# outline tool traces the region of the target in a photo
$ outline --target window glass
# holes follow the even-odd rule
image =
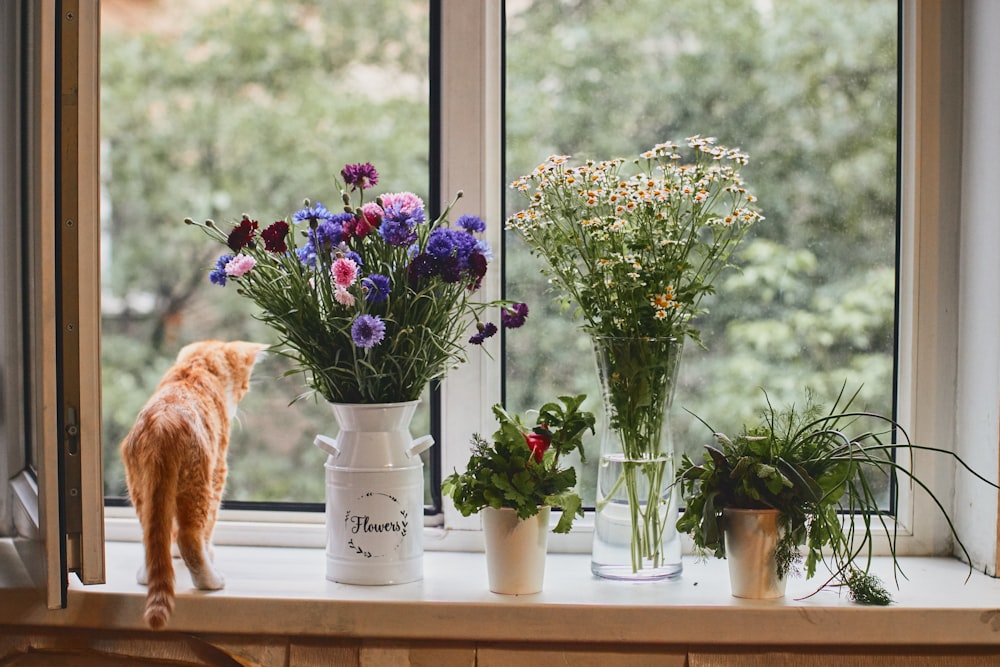
[[[230,290],[209,283],[208,274],[223,248],[183,222],[184,217],[228,223],[246,213],[267,223],[293,214],[306,198],[336,207],[340,197],[332,178],[345,163],[373,162],[392,191],[410,190],[428,199],[428,8],[427,0],[372,0],[362,10],[348,0],[144,1],[102,2],[102,52],[101,57],[103,398],[105,489],[108,496],[123,496],[126,489],[117,446],[182,344],[205,338],[248,339],[276,343],[271,331],[253,319],[253,305]],[[284,377],[282,358],[272,355],[256,368],[253,388],[242,404],[233,431],[226,498],[230,500],[322,503],[324,496],[324,454],[311,443],[317,433],[337,435],[330,408],[309,398],[288,406],[306,387],[298,376]],[[412,425],[415,436],[428,432],[430,422],[428,400]]]
[[[633,158],[658,143],[702,134],[751,155],[743,174],[767,220],[757,224],[733,261],[742,269],[724,272],[716,283],[717,294],[703,302],[710,312],[698,320],[705,349],[687,341],[674,406],[674,429],[677,448],[697,456],[712,434],[689,413],[707,420],[716,431],[735,432],[764,407],[763,387],[776,407],[801,400],[807,387],[829,404],[846,381],[848,391],[862,387],[856,406],[893,415],[896,250],[897,70],[897,0],[705,1],[631,0],[627,2],[509,0],[506,4],[506,172],[508,184],[551,155],[571,154],[577,159]],[[504,357],[507,407],[521,412],[563,393],[588,393],[588,407],[600,413],[597,377],[589,340],[571,310],[561,310],[539,272],[540,264],[510,232],[506,240],[506,294],[511,298],[531,298],[533,311],[525,332],[507,337]],[[588,441],[589,463],[581,477],[582,491],[593,501],[599,441]],[[507,191],[507,215],[527,205],[517,192]]]

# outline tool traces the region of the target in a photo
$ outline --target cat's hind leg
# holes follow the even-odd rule
[[[212,504],[212,491],[208,483],[193,485],[177,496],[177,544],[182,557],[190,572],[195,586],[203,590],[221,590],[225,584],[224,577],[214,568],[209,548],[209,531],[214,515]]]

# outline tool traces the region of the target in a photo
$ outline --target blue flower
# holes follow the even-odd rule
[[[462,215],[456,222],[456,226],[457,226],[471,233],[483,232],[486,228],[485,222],[480,219],[479,217],[471,215]]]
[[[293,214],[293,223],[298,223],[306,221],[318,223],[322,221],[334,221],[334,216],[321,202],[317,202],[312,206],[307,206]]]
[[[364,314],[357,317],[351,327],[351,334],[353,342],[359,347],[368,349],[373,347],[382,341],[385,335],[385,323],[377,316]]]
[[[455,233],[450,230],[442,228],[438,228],[433,231],[428,239],[427,248],[427,253],[437,258],[441,258],[450,257],[457,248],[451,237]]]
[[[475,247],[477,252],[485,257],[487,261],[492,261],[494,257],[492,249],[489,243],[485,240],[480,239],[482,240],[478,240]]]
[[[348,251],[345,255],[346,258],[350,259],[355,262],[358,267],[363,267],[363,262],[361,256],[357,252],[353,251]]]
[[[375,304],[385,302],[391,292],[390,281],[389,277],[379,274],[372,274],[362,280],[362,285],[366,290],[366,300],[370,303]]]
[[[406,246],[411,244],[417,240],[417,235],[412,224],[408,224],[408,220],[383,220],[382,224],[378,229],[380,235],[384,241],[392,245],[399,246]]]
[[[215,268],[209,273],[209,278],[212,283],[223,287],[226,285],[227,277],[225,270],[226,265],[233,259],[233,255],[229,254],[224,254],[218,258]]]
[[[456,250],[456,255],[459,265],[463,270],[468,268],[469,259],[476,250],[478,241],[475,237],[470,234],[462,232],[453,232],[451,238],[454,243]]]
[[[327,250],[339,245],[343,239],[343,222],[354,219],[350,213],[341,213],[335,215],[331,214],[309,230],[307,242],[296,251],[301,262],[310,266],[315,266],[317,253],[319,249]]]
[[[416,225],[424,222],[424,214],[422,209],[407,209],[397,202],[387,208],[379,229],[380,236],[389,244],[399,246],[408,246],[417,240]]]

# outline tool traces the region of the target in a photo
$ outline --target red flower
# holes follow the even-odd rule
[[[261,232],[261,236],[265,243],[265,247],[268,251],[279,254],[287,252],[287,246],[285,240],[289,230],[289,225],[283,219],[275,222]]]
[[[544,425],[535,428],[531,433],[525,434],[525,439],[528,446],[531,450],[534,458],[537,462],[541,463],[545,453],[549,448],[551,444],[552,435]]]
[[[244,215],[239,224],[234,227],[227,239],[227,245],[235,252],[251,244],[258,226],[258,222]]]

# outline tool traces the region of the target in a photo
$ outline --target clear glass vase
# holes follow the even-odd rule
[[[593,341],[601,384],[604,409],[598,477],[595,528],[592,555],[592,572],[600,577],[633,580],[655,580],[679,576],[682,570],[681,541],[675,525],[677,518],[677,496],[672,487],[675,459],[670,420],[670,412],[683,341],[673,338],[635,338],[594,336]]]

